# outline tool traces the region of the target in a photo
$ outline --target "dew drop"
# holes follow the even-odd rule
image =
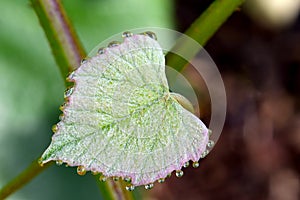
[[[203,158],[207,156],[209,152],[208,150],[205,150],[201,155],[200,157]]]
[[[85,58],[84,57],[81,61],[81,64],[83,64],[87,63],[87,59]]]
[[[63,111],[67,104],[65,102],[58,108],[62,111]]]
[[[55,133],[58,131],[58,126],[56,124],[52,126],[52,130],[54,134]]]
[[[77,174],[82,176],[86,174],[86,171],[84,167],[82,166],[78,166],[77,169]]]
[[[125,187],[127,189],[125,190],[132,191],[136,188],[132,185],[129,185]]]
[[[124,180],[126,182],[131,182],[131,178],[129,177],[125,177]]]
[[[199,162],[195,161],[197,162],[193,162],[192,166],[195,168],[198,168],[199,166]]]
[[[43,167],[43,163],[41,158],[38,159],[38,164],[42,167]]]
[[[119,177],[113,177],[114,182],[115,181],[118,181],[119,179]]]
[[[146,35],[155,40],[157,40],[157,37],[155,33],[150,31],[146,31],[148,32],[145,32],[142,34]]]
[[[67,89],[64,94],[64,98],[68,98],[73,92],[74,88],[72,87],[71,87]]]
[[[63,161],[61,160],[57,160],[56,163],[56,165],[60,165],[59,166],[63,164]]]
[[[104,54],[105,53],[105,49],[106,48],[102,47],[98,49],[97,53],[100,54]]]
[[[109,43],[108,46],[109,48],[117,46],[121,43],[117,41],[113,41]]]
[[[99,179],[100,181],[105,182],[107,179],[108,178],[102,175],[99,177]]]
[[[153,188],[154,184],[152,183],[145,185],[145,189],[148,190]]]
[[[186,168],[189,166],[189,161],[188,161],[184,163],[183,167]]]
[[[184,173],[183,172],[182,170],[177,170],[176,173],[177,178],[178,177],[182,177]]]
[[[63,113],[59,115],[59,119],[61,122],[64,118],[64,114]]]
[[[133,35],[134,34],[128,31],[124,31],[126,32],[123,32],[122,36],[123,38],[132,37]]]
[[[214,145],[215,144],[214,141],[210,140],[209,139],[207,146],[208,148],[212,148]]]
[[[66,80],[69,81],[73,81],[75,75],[75,71],[71,72],[68,76]]]
[[[158,183],[162,183],[166,181],[165,180],[164,178],[160,178],[159,180],[158,178]]]
[[[211,136],[212,134],[212,130],[208,129],[208,135]]]
[[[101,173],[96,171],[95,171],[91,171],[92,176],[93,175],[97,175]]]

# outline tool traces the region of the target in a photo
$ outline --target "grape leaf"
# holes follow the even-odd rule
[[[65,95],[66,100],[60,122],[55,126],[55,132],[50,145],[43,154],[40,160],[41,164],[53,160],[59,163],[63,162],[70,166],[79,166],[78,173],[84,174],[85,170],[100,173],[107,177],[120,177],[131,180],[132,186],[145,185],[147,189],[152,187],[155,180],[160,182],[173,171],[177,170],[176,176],[182,176],[181,166],[186,166],[190,159],[195,162],[193,166],[197,167],[197,161],[208,153],[206,149],[209,142],[209,131],[200,119],[183,107],[178,101],[178,94],[170,93],[165,73],[165,62],[163,52],[154,35],[149,33],[143,34],[125,34],[123,43],[119,44],[115,42],[111,43],[108,48],[100,49],[97,55],[82,62],[81,66],[67,78],[74,83],[74,87],[69,89]]]

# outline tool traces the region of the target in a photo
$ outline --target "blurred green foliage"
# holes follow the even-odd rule
[[[2,0],[0,4],[1,11],[0,26],[0,161],[0,187],[15,176],[40,155],[50,142],[52,134],[51,126],[58,121],[59,112],[58,107],[63,101],[64,83],[52,55],[45,36],[36,16],[28,1],[20,0],[9,1]],[[78,1],[66,0],[62,2],[87,52],[103,40],[112,35],[128,29],[150,26],[173,28],[173,6],[171,0],[154,0],[150,1],[130,0],[119,1],[115,0],[82,0]],[[101,196],[94,179],[90,174],[82,177],[76,175],[75,168],[58,167],[53,165],[18,192],[7,199],[97,199]]]

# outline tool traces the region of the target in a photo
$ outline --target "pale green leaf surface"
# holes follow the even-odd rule
[[[53,136],[51,144],[41,157],[41,162],[45,163],[52,160],[62,161],[71,166],[82,166],[87,170],[102,173],[106,176],[130,177],[132,185],[143,185],[152,183],[160,178],[164,178],[174,170],[180,170],[184,163],[190,160],[198,161],[205,150],[208,142],[208,129],[197,117],[182,107],[169,91],[167,80],[165,74],[165,62],[163,52],[157,41],[145,35],[134,35],[124,39],[123,43],[117,46],[106,48],[103,54],[99,54],[83,63],[77,70],[70,75],[69,79],[76,83],[68,96],[62,119],[57,125],[57,131]]]

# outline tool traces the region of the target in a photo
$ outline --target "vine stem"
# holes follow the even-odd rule
[[[18,190],[19,189],[44,170],[52,164],[53,163],[49,163],[45,164],[42,168],[38,163],[38,160],[34,160],[28,167],[17,176],[5,185],[0,191],[0,199],[4,199],[14,192]]]
[[[67,16],[65,11],[59,0],[30,0],[31,4],[37,15],[40,23],[45,33],[51,48],[54,57],[64,79],[67,77],[68,73],[72,71],[77,68],[80,64],[81,59],[85,57],[86,55],[85,51],[80,41],[77,36],[75,31],[70,21]]]
[[[85,52],[62,6],[58,0],[30,0],[35,11],[44,30],[52,50],[53,54],[61,72],[62,77],[65,78],[69,72],[74,70],[79,64],[81,59],[85,57]],[[216,0],[190,27],[185,33],[187,35],[194,39],[202,45],[204,45],[227,19],[245,0]],[[51,163],[46,164],[42,167],[39,165],[37,160],[35,160],[22,172],[16,177],[7,183],[0,191],[0,199],[4,199],[19,189],[48,167]],[[104,184],[97,181],[104,199],[108,199],[129,200],[134,198],[131,192],[124,191],[124,187],[120,181],[115,182],[109,178]],[[176,70],[181,71],[187,62],[179,57],[172,54],[167,54],[167,65],[175,68]],[[182,51],[187,51],[191,49],[189,43],[185,43],[184,40],[179,40],[174,48],[180,49]],[[196,54],[199,49],[195,50],[197,51],[191,53],[191,58]]]
[[[96,176],[98,185],[105,200],[125,200],[134,199],[133,194],[133,193],[128,191],[125,189],[126,185],[125,185],[124,181],[121,180],[115,181],[111,179],[107,179],[107,181],[105,182],[99,181],[99,176]],[[113,191],[113,192],[111,191],[112,189]]]
[[[215,0],[202,14],[200,17],[198,17],[186,31],[184,34],[190,37],[196,41],[201,45],[204,46],[207,42],[230,16],[236,11],[238,7],[242,5],[245,0]],[[178,39],[175,46],[172,49],[166,56],[167,65],[177,70],[178,71],[182,71],[185,66],[188,62],[188,60],[193,58],[199,51],[199,46],[194,46],[194,43],[189,42],[192,40],[185,38],[187,37],[183,37]],[[185,56],[186,59],[184,59],[179,56],[180,54]],[[171,52],[176,52],[179,54],[169,53]]]

